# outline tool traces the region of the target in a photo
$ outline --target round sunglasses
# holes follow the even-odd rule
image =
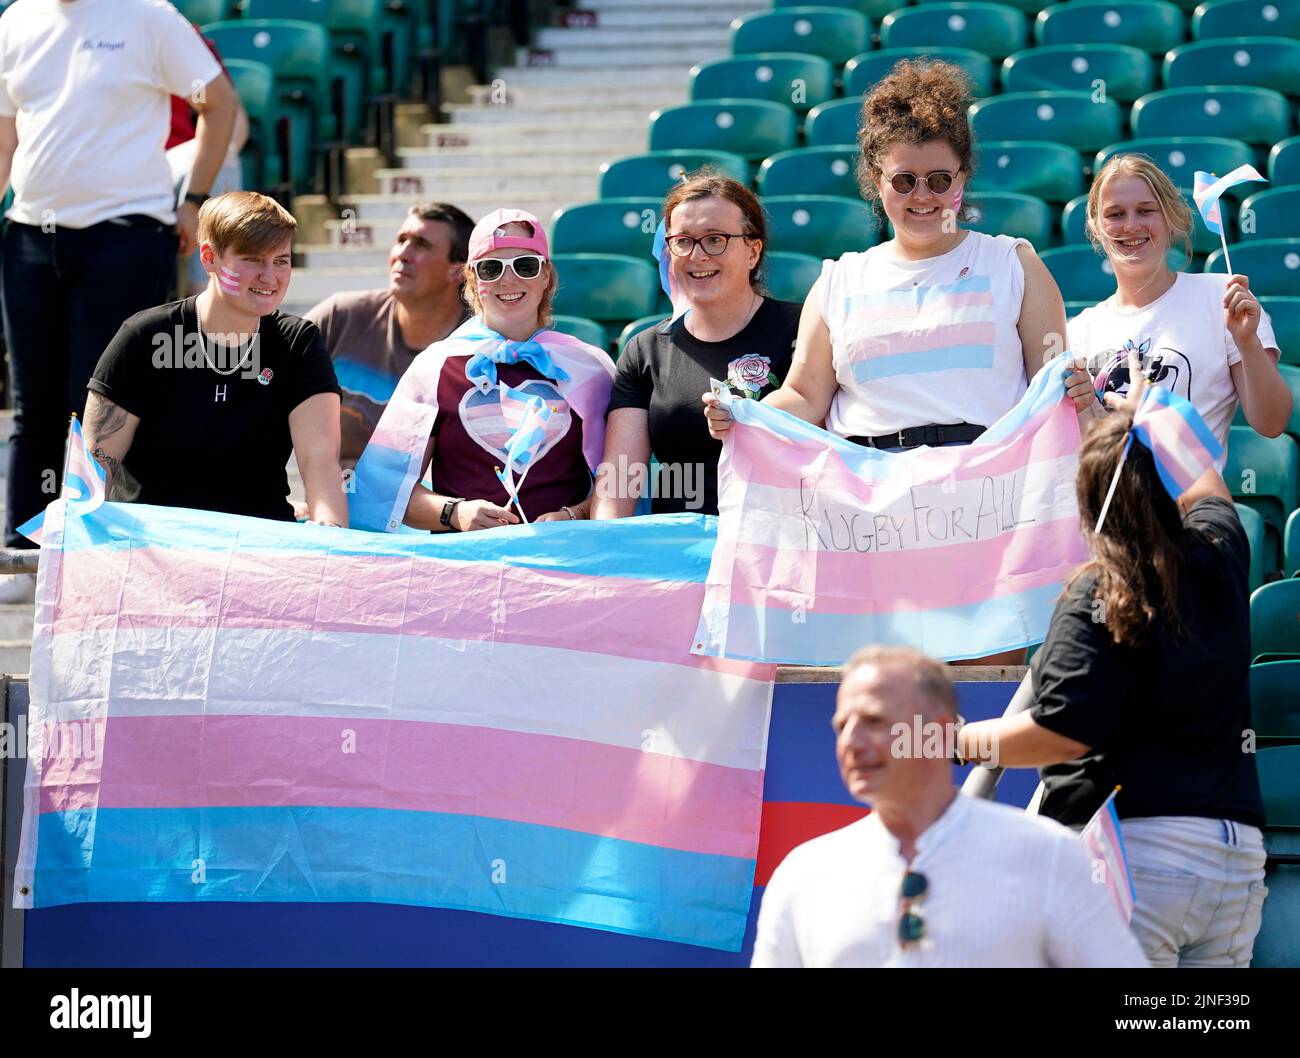
[[[925,176],[919,176],[913,173],[904,171],[898,172],[888,178],[891,186],[896,192],[902,195],[909,195],[914,191],[918,183],[924,183],[931,194],[940,195],[948,191],[951,187],[955,179],[955,175],[949,171],[937,170]]]
[[[473,269],[480,282],[495,282],[503,277],[507,265],[520,280],[530,280],[538,277],[541,271],[541,267],[545,260],[542,256],[529,254],[507,259],[493,258],[483,258],[473,263]]]

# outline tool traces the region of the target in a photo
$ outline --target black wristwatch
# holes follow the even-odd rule
[[[184,195],[184,201],[200,207],[211,197],[207,194],[194,192],[189,192]]]
[[[454,510],[459,503],[463,502],[463,498],[453,498],[446,501],[444,505],[439,519],[442,526],[453,531],[460,531],[452,524],[451,520]]]

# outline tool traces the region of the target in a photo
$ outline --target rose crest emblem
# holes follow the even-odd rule
[[[766,386],[777,386],[779,381],[771,370],[770,358],[753,354],[748,354],[730,362],[728,366],[727,383],[747,398],[755,399]]]

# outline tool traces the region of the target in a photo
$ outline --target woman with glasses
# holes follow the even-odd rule
[[[767,235],[763,212],[756,197],[744,185],[706,169],[686,177],[667,196],[662,210],[669,281],[684,314],[637,334],[620,357],[611,401],[604,462],[597,486],[594,518],[617,518],[634,514],[639,499],[650,486],[653,512],[717,513],[717,463],[721,448],[699,416],[699,395],[715,378],[727,381],[738,396],[757,399],[775,390],[788,373],[801,306],[765,296],[761,279]],[[646,469],[652,454],[660,466],[656,481],[648,482]]]
[[[474,317],[419,355],[402,378],[358,464],[349,506],[351,526],[388,532],[407,528],[436,532],[488,529],[521,522],[582,519],[588,516],[593,472],[604,447],[604,420],[614,369],[607,353],[548,328],[558,279],[542,225],[525,211],[504,209],[488,214],[472,231],[465,274],[465,295]],[[513,442],[535,430],[534,441],[521,449]],[[530,419],[524,414],[530,403],[539,414]]]
[[[964,194],[972,172],[972,138],[967,116],[970,94],[965,73],[949,63],[901,61],[865,98],[860,122],[858,175],[861,191],[893,225],[892,239],[826,263],[804,304],[794,362],[788,377],[766,402],[859,444],[890,451],[970,443],[1018,402],[1038,368],[1063,350],[1066,325],[1063,301],[1054,281],[1028,241],[1004,235],[992,236],[962,228]],[[1095,398],[1087,371],[1075,370],[1068,389],[1082,415],[1095,415]],[[714,438],[731,428],[731,413],[705,392],[706,415]],[[1022,662],[1023,651],[980,660],[982,664]]]

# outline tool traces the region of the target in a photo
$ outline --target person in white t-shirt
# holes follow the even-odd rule
[[[6,545],[31,546],[14,528],[42,510],[57,491],[69,414],[82,412],[87,382],[102,353],[126,317],[165,301],[176,279],[177,252],[187,253],[195,244],[198,211],[225,157],[238,105],[233,87],[198,34],[171,5],[160,0],[22,0],[0,15],[0,191],[11,182],[14,194],[3,239],[3,302],[14,410],[8,477]],[[179,209],[165,151],[172,95],[185,96],[199,113],[189,191]]]
[[[792,368],[781,387],[762,400],[860,444],[895,451],[926,445],[969,444],[1019,401],[1037,370],[1065,349],[1065,309],[1056,283],[1028,241],[962,229],[963,196],[973,168],[969,80],[961,69],[950,63],[904,60],[874,87],[863,102],[858,170],[861,190],[892,223],[895,237],[867,250],[827,262],[804,302]],[[1089,375],[1078,368],[1069,378],[1069,393],[1083,417],[1100,413]],[[711,393],[703,396],[712,435],[719,439],[731,425],[731,414]],[[972,664],[1023,664],[1025,651],[1015,650],[968,662]]]
[[[1286,428],[1291,410],[1291,394],[1276,367],[1280,353],[1269,318],[1250,290],[1246,275],[1173,272],[1166,260],[1171,244],[1181,243],[1189,253],[1194,215],[1168,176],[1146,155],[1124,154],[1113,156],[1097,175],[1088,196],[1086,214],[1088,236],[1113,266],[1117,293],[1071,320],[1067,326],[1070,353],[1086,356],[1100,394],[1129,392],[1128,353],[1135,350],[1148,381],[1179,393],[1196,408],[1220,442],[1225,443],[1239,400],[1247,422],[1264,436],[1277,436]]]
[[[849,793],[874,809],[868,817],[795,848],[777,868],[765,890],[751,964],[758,967],[1138,967],[1148,965],[1105,885],[1094,881],[1090,857],[1080,839],[1056,822],[956,792],[949,759],[958,720],[955,690],[943,665],[912,649],[873,647],[857,652],[846,665],[833,720],[840,771]]]

